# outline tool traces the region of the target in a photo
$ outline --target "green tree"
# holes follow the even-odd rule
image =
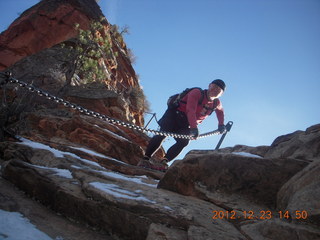
[[[108,69],[105,64],[105,60],[109,59],[113,59],[117,53],[113,53],[111,40],[108,31],[101,23],[103,20],[102,18],[101,22],[92,22],[89,29],[85,30],[81,29],[79,24],[75,24],[75,28],[78,32],[78,37],[74,40],[74,44],[70,44],[69,48],[72,50],[72,56],[68,72],[66,74],[66,83],[68,86],[71,82],[71,80],[75,75],[80,76],[81,82],[86,83],[97,81],[102,81],[110,78],[110,74]],[[63,47],[67,47],[64,44]]]

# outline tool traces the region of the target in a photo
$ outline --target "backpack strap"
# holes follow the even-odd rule
[[[203,101],[204,97],[207,92],[207,90],[204,90],[198,87],[194,87],[192,88],[188,88],[179,94],[176,94],[170,97],[168,101],[168,106],[172,106],[177,109],[180,103],[186,104],[187,102],[182,100],[182,98],[188,94],[191,91],[195,89],[199,89],[201,93],[201,97],[199,98],[198,105],[201,105]],[[213,108],[210,108],[203,106],[209,113],[208,115],[211,115],[216,109],[219,103],[219,101],[218,99],[214,99],[213,104]],[[171,99],[174,99],[172,102]]]
[[[210,111],[208,115],[210,116],[216,109],[217,108],[219,103],[219,98],[218,100],[217,98],[213,100],[213,108],[211,108],[203,106],[207,111]]]
[[[187,103],[186,101],[182,101],[182,98],[186,95],[191,91],[195,89],[196,89],[200,90],[201,94],[201,96],[198,102],[198,104],[199,106],[202,102],[204,98],[204,90],[198,87],[194,87],[192,88],[188,88],[183,91],[180,95],[181,96],[179,96],[181,100],[179,102],[186,104]]]

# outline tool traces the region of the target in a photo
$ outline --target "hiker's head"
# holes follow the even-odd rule
[[[209,85],[208,92],[208,97],[213,99],[216,98],[220,97],[222,95],[226,88],[226,86],[223,80],[219,79],[215,79],[217,80],[213,80]]]

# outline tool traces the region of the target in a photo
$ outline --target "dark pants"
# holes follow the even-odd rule
[[[185,114],[174,109],[167,109],[163,116],[159,121],[160,131],[175,133],[182,134],[190,134],[189,124],[187,118]],[[165,157],[170,161],[179,155],[183,148],[187,146],[190,140],[188,139],[174,138],[176,142],[174,145],[169,148]],[[160,148],[162,143],[166,138],[165,136],[155,135],[150,141],[147,147],[145,155],[150,157]]]

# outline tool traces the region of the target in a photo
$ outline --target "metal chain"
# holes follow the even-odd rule
[[[57,103],[62,104],[66,107],[76,110],[89,116],[91,116],[107,122],[112,124],[117,125],[136,130],[143,132],[148,132],[157,135],[168,137],[180,138],[185,139],[194,140],[193,136],[167,132],[160,131],[149,129],[122,121],[117,119],[114,119],[103,114],[89,110],[83,107],[65,100],[61,98],[57,97],[38,88],[37,88],[31,84],[26,83],[17,79],[13,78],[11,73],[9,72],[4,73],[0,72],[5,78],[4,82],[0,82],[0,85],[9,83],[18,84],[20,87],[25,88],[29,91],[37,94],[44,97]],[[207,133],[202,134],[201,133],[197,139],[211,136],[220,134],[219,130],[215,130]]]

